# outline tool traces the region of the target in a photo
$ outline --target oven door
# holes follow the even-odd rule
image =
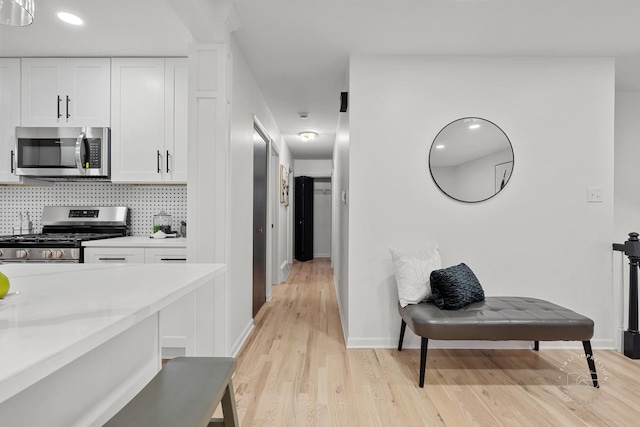
[[[16,131],[17,136],[16,157],[16,174],[21,176],[48,177],[110,177],[110,163],[109,142],[110,128],[34,128],[18,127]]]

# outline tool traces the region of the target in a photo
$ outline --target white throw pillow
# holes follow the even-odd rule
[[[400,304],[404,307],[409,304],[416,304],[432,296],[430,281],[430,275],[433,270],[441,269],[441,260],[437,243],[425,247],[413,250],[406,250],[391,248],[389,250],[391,254],[394,266]]]

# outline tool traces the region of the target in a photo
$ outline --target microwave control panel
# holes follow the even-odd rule
[[[101,139],[88,139],[89,150],[88,157],[88,164],[87,168],[101,168]]]

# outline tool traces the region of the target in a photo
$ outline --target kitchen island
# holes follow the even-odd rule
[[[11,291],[0,303],[0,426],[98,426],[103,424],[141,389],[160,370],[161,362],[158,325],[163,309],[181,298],[195,293],[197,302],[194,329],[197,343],[194,356],[225,355],[224,326],[225,313],[224,264],[147,265],[143,264],[14,264],[0,266],[0,270],[11,279]]]

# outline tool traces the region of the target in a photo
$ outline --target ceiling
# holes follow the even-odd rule
[[[241,25],[233,34],[295,158],[330,158],[339,114],[340,94],[346,87],[348,63],[350,54],[504,56],[610,56],[616,58],[616,90],[640,90],[640,1],[593,0],[218,0],[233,3]],[[194,38],[170,5],[181,4],[173,0],[36,0],[36,17],[32,26],[21,28],[0,26],[0,56],[184,56]],[[84,27],[71,27],[58,21],[53,14],[59,10],[74,12],[86,20]],[[313,130],[321,135],[313,142],[304,144],[296,134],[305,130]],[[309,119],[300,119],[299,112],[309,112]],[[216,0],[181,0],[185,2],[212,2]]]

